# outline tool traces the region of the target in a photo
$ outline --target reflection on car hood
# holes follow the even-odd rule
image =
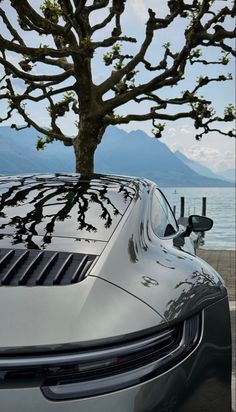
[[[30,248],[35,247],[32,243],[32,237],[36,235],[43,236],[45,244],[49,244],[54,236],[58,236],[82,239],[108,241],[133,198],[136,192],[134,185],[130,181],[104,176],[84,179],[78,176],[36,176],[21,178],[0,178],[0,234],[13,234],[15,243],[21,244],[23,235]]]

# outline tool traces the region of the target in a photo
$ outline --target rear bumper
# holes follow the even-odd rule
[[[1,411],[14,412],[79,412],[148,412],[161,411],[196,412],[202,411],[209,412],[231,412],[231,338],[228,305],[227,299],[223,299],[204,310],[204,327],[202,337],[198,346],[188,357],[171,369],[149,381],[129,388],[112,393],[83,399],[66,401],[51,401],[45,398],[39,387],[25,387],[22,381],[22,388],[0,388],[0,399]]]

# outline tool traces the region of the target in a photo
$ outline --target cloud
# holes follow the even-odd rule
[[[132,6],[133,11],[136,16],[139,20],[139,21],[146,22],[147,20],[148,14],[147,9],[147,5],[145,4],[145,0],[133,0],[131,4]]]
[[[193,145],[187,149],[187,152],[190,158],[196,160],[201,160],[214,158],[220,156],[221,156],[221,152],[217,149],[210,147]]]
[[[169,148],[172,152],[179,151],[183,153],[185,153],[185,149],[184,146],[177,143],[172,143],[174,144],[169,144],[168,146]]]
[[[168,13],[168,9],[166,1],[164,4],[163,0],[132,0],[131,5],[132,10],[135,15],[138,19],[139,21],[144,22],[146,23],[148,18],[148,8],[150,8],[155,11],[158,12],[158,16],[161,17],[166,14]]]
[[[187,135],[185,134],[190,134],[191,132],[191,127],[187,125],[183,125],[180,129],[180,133],[184,134]]]
[[[168,129],[167,132],[170,136],[175,136],[177,131],[176,132],[176,128],[172,127]]]
[[[229,169],[235,169],[235,162],[233,161],[228,161],[227,159],[223,159],[218,162],[217,162],[215,166],[215,170],[218,172],[223,171]]]
[[[228,169],[235,168],[235,153],[227,151],[224,152],[215,148],[208,146],[204,146],[198,145],[194,145],[186,147],[177,143],[174,143],[168,146],[174,152],[178,150],[183,153],[186,157],[203,165],[217,172],[223,170]]]
[[[189,159],[199,163],[210,168],[211,169],[216,171],[221,169],[231,168],[232,161],[226,158],[227,157],[216,148],[202,146],[200,142],[199,145],[186,146],[175,141],[175,142],[168,143],[168,146],[172,152],[180,151],[182,153]]]
[[[168,146],[173,153],[178,150],[191,160],[195,161],[207,167],[216,172],[227,169],[235,168],[235,141],[231,138],[223,137],[216,133],[212,133],[206,136],[199,142],[196,141],[194,137],[196,133],[195,128],[189,123],[185,122],[181,124],[176,122],[173,127],[170,125],[166,127],[162,142]],[[224,126],[222,124],[222,130],[224,130]]]
[[[230,160],[234,160],[235,162],[235,156],[236,158],[235,152],[232,152],[226,151],[225,154],[226,159]]]

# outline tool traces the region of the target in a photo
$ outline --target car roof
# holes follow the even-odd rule
[[[89,177],[82,177],[77,174],[62,174],[38,175],[6,176],[0,178],[0,235],[12,235],[21,242],[22,236],[30,236],[34,235],[43,236],[46,243],[53,237],[60,237],[108,241],[113,232],[130,204],[136,196],[138,191],[140,180],[126,176],[102,175],[95,174]]]
[[[19,182],[23,185],[24,184],[41,181],[46,182],[56,183],[63,182],[73,182],[77,181],[84,182],[95,181],[99,184],[103,185],[105,182],[108,186],[115,185],[134,186],[138,186],[140,182],[147,179],[133,176],[122,175],[106,174],[94,173],[90,175],[83,176],[78,173],[45,173],[47,174],[39,173],[34,174],[7,175],[0,175],[0,185],[9,183]]]

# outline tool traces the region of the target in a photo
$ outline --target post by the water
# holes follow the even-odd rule
[[[185,216],[185,197],[180,197],[180,218],[184,218]],[[202,216],[206,216],[207,204],[207,199],[206,197],[202,197],[202,205],[201,214]],[[173,206],[173,211],[176,216],[176,205]]]

